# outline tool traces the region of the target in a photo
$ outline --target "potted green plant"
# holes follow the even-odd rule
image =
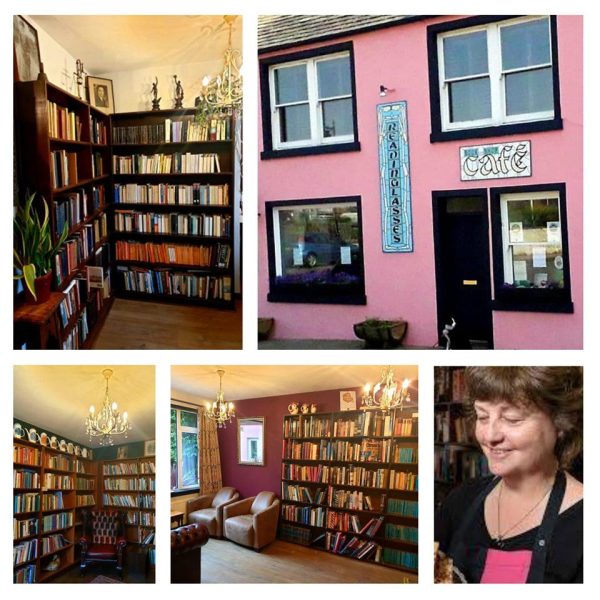
[[[42,220],[34,204],[36,193],[34,192],[26,200],[24,205],[17,208],[14,220],[14,266],[21,272],[15,277],[24,279],[27,302],[41,304],[49,299],[52,274],[52,261],[65,241],[68,234],[68,227],[66,223],[57,241],[53,245],[49,216],[49,209],[46,201],[42,196],[43,214]]]
[[[360,339],[365,340],[365,348],[374,348],[385,349],[398,347],[402,342],[407,330],[407,322],[401,319],[395,320],[384,320],[377,318],[369,318],[362,322],[353,325],[355,335]]]

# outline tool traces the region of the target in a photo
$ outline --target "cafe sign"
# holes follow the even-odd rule
[[[382,246],[384,252],[413,252],[412,214],[407,112],[407,102],[401,101],[377,105],[378,143],[380,175],[380,189],[382,232]]]
[[[460,158],[461,180],[468,181],[507,178],[524,177],[531,177],[531,146],[530,141],[523,141],[464,147],[460,147]]]

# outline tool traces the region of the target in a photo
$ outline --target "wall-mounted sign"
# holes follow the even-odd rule
[[[487,179],[512,178],[517,177],[531,177],[531,146],[530,141],[517,141],[513,142],[464,147],[460,147],[460,159],[461,181],[469,181]]]
[[[407,103],[403,101],[377,105],[377,112],[380,176],[381,217],[382,221],[382,244],[384,252],[413,252],[412,215],[409,158],[407,112]]]

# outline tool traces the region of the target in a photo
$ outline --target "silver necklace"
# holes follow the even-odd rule
[[[503,485],[503,480],[501,480],[498,494],[497,509],[497,535],[493,540],[496,545],[500,547],[504,547],[506,535],[516,528],[521,523],[539,506],[550,493],[554,485],[554,480],[548,489],[529,511],[525,513],[522,517],[509,528],[502,532],[501,533],[500,516],[500,504]]]

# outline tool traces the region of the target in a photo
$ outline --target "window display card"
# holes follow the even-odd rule
[[[546,248],[543,246],[537,246],[533,248],[533,268],[544,268],[547,266],[546,257]]]
[[[340,249],[340,256],[341,264],[351,264],[351,250],[350,246],[341,246]]]
[[[514,281],[527,281],[527,262],[519,260],[518,261],[514,261],[513,265]]]

